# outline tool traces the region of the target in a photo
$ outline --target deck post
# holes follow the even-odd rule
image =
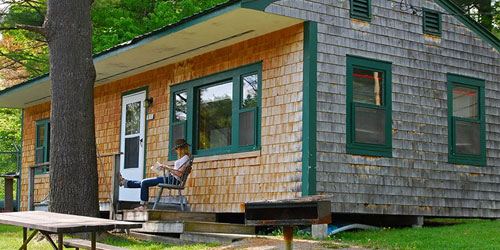
[[[33,167],[29,167],[28,192],[28,205],[27,207],[28,211],[32,211],[33,210],[34,196],[34,176],[35,168]]]
[[[114,156],[112,162],[112,169],[111,174],[112,172],[111,181],[111,195],[110,197],[111,199],[110,204],[111,202],[110,209],[110,219],[115,219],[118,201],[119,187],[118,182],[119,184],[119,180],[118,178],[120,171],[120,158],[121,154],[119,152],[118,154],[114,154]]]

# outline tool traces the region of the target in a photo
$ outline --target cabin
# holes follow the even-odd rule
[[[179,138],[187,139],[196,158],[184,193],[191,211],[225,213],[244,213],[244,202],[263,200],[292,198],[320,194],[330,196],[332,214],[500,218],[500,40],[470,18],[461,14],[460,9],[448,0],[418,0],[399,3],[385,0],[231,0],[225,3],[95,55],[94,59],[97,75],[95,86],[95,119],[99,174],[99,198],[104,210],[109,208],[114,162],[125,178],[138,179],[155,176],[149,167],[158,161],[167,162],[175,160],[172,142]],[[21,192],[21,210],[33,209],[32,204],[41,204],[48,193],[50,134],[50,77],[45,75],[0,91],[0,106],[23,109]],[[138,191],[119,188],[118,199],[121,204],[139,201]],[[43,166],[34,171],[33,195],[30,199],[29,169],[33,166]],[[150,198],[154,199],[157,189],[150,189]]]

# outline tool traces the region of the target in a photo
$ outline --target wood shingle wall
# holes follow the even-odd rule
[[[403,11],[393,1],[381,0],[372,0],[372,19],[370,23],[349,18],[349,1],[331,0],[277,1],[267,8],[267,12],[311,20],[318,23],[317,160],[317,193],[333,195],[332,212],[447,216],[500,217],[500,53],[451,15],[442,14],[442,38],[424,35],[422,31],[422,16]],[[392,158],[363,156],[346,154],[346,55],[354,55],[392,62]],[[486,135],[487,167],[448,164],[447,72],[484,79],[486,98]],[[446,12],[432,1],[407,1],[415,6]]]
[[[291,198],[301,195],[302,113],[303,25],[299,24],[279,31],[255,38],[183,61],[124,79],[95,88],[96,139],[99,155],[118,152],[120,147],[121,93],[141,88],[147,87],[149,97],[154,97],[154,103],[148,110],[148,114],[154,114],[154,119],[147,121],[147,148],[146,161],[147,177],[152,177],[148,167],[159,161],[166,162],[168,154],[170,99],[169,86],[252,63],[262,61],[261,150],[234,154],[196,158],[185,192],[193,211],[220,212],[243,212],[243,202],[253,200]],[[47,103],[26,109],[24,119],[22,192],[22,209],[27,210],[27,167],[34,164],[35,120],[49,117],[50,104]],[[109,197],[112,157],[104,157],[99,160],[99,201],[107,201]],[[48,192],[48,177],[36,186],[37,194],[34,201],[40,201]],[[157,189],[151,189],[150,194],[152,198],[156,193]]]

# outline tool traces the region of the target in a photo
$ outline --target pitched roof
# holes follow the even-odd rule
[[[97,75],[95,86],[100,85],[135,74],[142,72],[205,52],[212,50],[298,23],[304,21],[295,18],[280,16],[263,12],[266,7],[277,0],[231,0],[224,3],[149,33],[137,37],[131,40],[94,55],[94,62],[96,67]],[[0,107],[22,108],[32,106],[50,100],[50,76],[46,74],[31,79],[0,91]],[[470,29],[500,52],[500,40],[485,28],[468,16],[457,6],[449,0],[433,0],[440,6],[459,20]],[[169,54],[162,53],[169,50]]]

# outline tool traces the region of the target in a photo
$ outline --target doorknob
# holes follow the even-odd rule
[[[140,146],[143,147],[143,138],[142,138],[138,141],[140,142]]]

